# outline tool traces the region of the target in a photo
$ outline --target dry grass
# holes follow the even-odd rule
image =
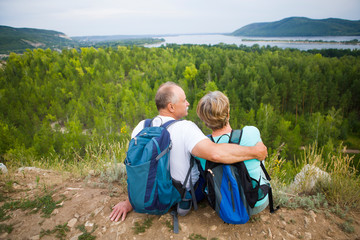
[[[291,169],[285,165],[283,159],[273,158],[273,163],[269,165],[272,178],[272,184],[276,201],[281,204],[294,208],[299,207],[303,207],[313,209],[313,206],[323,206],[329,204],[333,206],[337,205],[343,208],[350,208],[360,210],[360,177],[356,169],[352,165],[353,158],[344,152],[344,148],[341,146],[337,149],[326,156],[323,153],[323,148],[319,149],[315,143],[305,148],[302,157],[298,159]],[[306,164],[309,170],[301,180],[301,182],[295,187],[291,184],[286,184],[283,179],[284,173],[296,170],[298,173]],[[319,170],[326,172],[326,177],[322,176],[318,176],[315,186],[308,183],[312,181]],[[312,204],[320,201],[322,204]]]

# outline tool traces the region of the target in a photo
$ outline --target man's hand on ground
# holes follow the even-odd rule
[[[116,223],[121,217],[121,221],[124,221],[128,212],[132,211],[133,209],[129,201],[130,200],[125,200],[127,201],[120,202],[117,204],[112,208],[113,210],[109,217],[111,221],[115,221]]]

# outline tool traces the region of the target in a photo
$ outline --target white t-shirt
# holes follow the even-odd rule
[[[191,152],[195,145],[202,140],[207,138],[197,126],[196,124],[187,120],[183,120],[173,123],[168,129],[172,143],[172,148],[170,152],[170,169],[171,175],[175,180],[179,181],[183,184],[186,177],[187,172],[190,166],[190,162]],[[171,117],[157,116],[154,120],[152,124],[154,126],[159,126],[165,123],[170,120],[175,120]],[[192,169],[191,175],[193,184],[197,183],[199,176],[199,172],[196,165]],[[132,133],[131,137],[134,138],[144,127],[144,119],[135,127]],[[189,180],[187,184],[187,190],[190,186]]]

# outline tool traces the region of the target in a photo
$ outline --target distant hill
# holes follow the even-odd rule
[[[73,45],[74,41],[70,38],[65,35],[64,33],[50,30],[46,30],[29,28],[16,28],[5,26],[0,26],[0,53],[18,52],[22,52],[27,49],[42,48],[49,48],[53,49],[57,48],[61,49],[66,46]]]
[[[231,33],[231,35],[238,36],[270,37],[297,36],[360,36],[360,21],[354,21],[341,19],[331,18],[318,20],[302,17],[291,17],[275,22],[255,23],[247,25]]]
[[[0,26],[0,54],[5,56],[0,56],[0,57],[6,57],[11,52],[22,53],[28,49],[40,48],[45,49],[49,48],[53,50],[61,50],[65,48],[74,48],[79,49],[82,47],[110,47],[135,45],[142,46],[146,44],[152,44],[164,41],[163,39],[155,38],[155,35],[125,35],[103,36],[92,36],[76,37],[70,38],[63,33],[58,31],[29,28],[15,28],[7,26]]]

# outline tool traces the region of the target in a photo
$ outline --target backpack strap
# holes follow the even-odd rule
[[[231,133],[229,143],[234,143],[240,145],[241,137],[242,139],[243,130],[241,129],[235,129],[237,130],[232,130]],[[270,186],[268,194],[269,200],[269,204],[270,212],[273,213],[277,210],[279,209],[279,207],[278,205],[275,209],[274,207],[273,200],[272,189]],[[262,161],[260,161],[260,165],[268,181],[272,180],[271,179],[270,176],[265,168],[265,167]],[[214,142],[215,142],[211,135],[208,135],[209,138]],[[237,166],[240,166],[238,163]],[[247,168],[243,169],[245,170]],[[246,166],[242,166],[244,167]]]
[[[150,127],[152,122],[154,118],[152,119],[145,119],[144,124],[144,128],[149,127]]]
[[[278,206],[274,209],[273,197],[272,190],[271,186],[270,186],[268,194],[269,199],[269,203],[270,213],[273,213],[279,209],[279,206]],[[231,136],[230,142],[236,142],[239,137],[238,145],[240,142],[242,134],[242,130],[233,130]],[[260,165],[268,181],[272,180],[266,169],[263,163],[263,161],[260,161]],[[240,137],[237,136],[240,134]],[[238,132],[241,131],[241,133]]]
[[[274,213],[276,211],[280,208],[280,206],[276,206],[278,207],[274,208],[273,197],[272,190],[271,186],[268,193],[269,197],[269,203],[270,213]],[[270,176],[267,171],[262,161],[261,160],[260,164],[263,171],[268,181],[272,180],[271,179]]]
[[[195,159],[191,157],[190,160],[190,167],[189,171],[190,175],[190,188],[192,189],[190,189],[192,197],[192,199],[194,206],[194,210],[197,210],[198,209],[197,202],[195,194],[195,190],[194,185],[192,181],[191,172],[193,167],[195,163]]]
[[[207,135],[207,136],[211,141],[215,143],[215,141],[211,134]]]
[[[161,126],[165,128],[169,128],[170,126],[176,122],[181,121],[182,120],[170,120],[165,123],[161,125]]]
[[[241,137],[242,139],[242,133],[243,133],[242,129],[238,129],[236,130],[232,130],[231,133],[229,143],[234,143],[240,145]]]
[[[144,124],[144,128],[152,126],[152,123],[157,116],[151,119],[145,119]],[[180,120],[170,120],[165,123],[160,126],[167,128],[174,123],[178,121],[182,121]]]
[[[242,135],[242,130],[232,130],[230,140],[229,142],[234,143],[236,143],[240,145],[240,143]],[[272,189],[270,186],[268,194],[269,200],[269,204],[270,212],[273,213],[280,208],[279,207],[278,205],[274,210],[273,197],[272,193]],[[266,169],[262,161],[260,161],[260,165],[268,181],[272,180]]]
[[[196,199],[194,186],[192,182],[191,172],[195,162],[195,158],[191,155],[190,162],[190,166],[183,184],[179,183],[181,182],[175,182],[173,179],[173,183],[175,187],[179,192],[181,196],[181,200],[185,198],[187,192],[186,187],[188,181],[190,182],[190,186],[191,200],[192,201],[194,206],[194,210],[197,210],[198,208]],[[175,210],[170,213],[173,217],[173,230],[175,234],[178,234],[179,232],[178,213],[176,208]]]
[[[262,161],[261,160],[260,164],[263,171],[268,181],[272,180],[271,179],[270,176],[267,171]]]

